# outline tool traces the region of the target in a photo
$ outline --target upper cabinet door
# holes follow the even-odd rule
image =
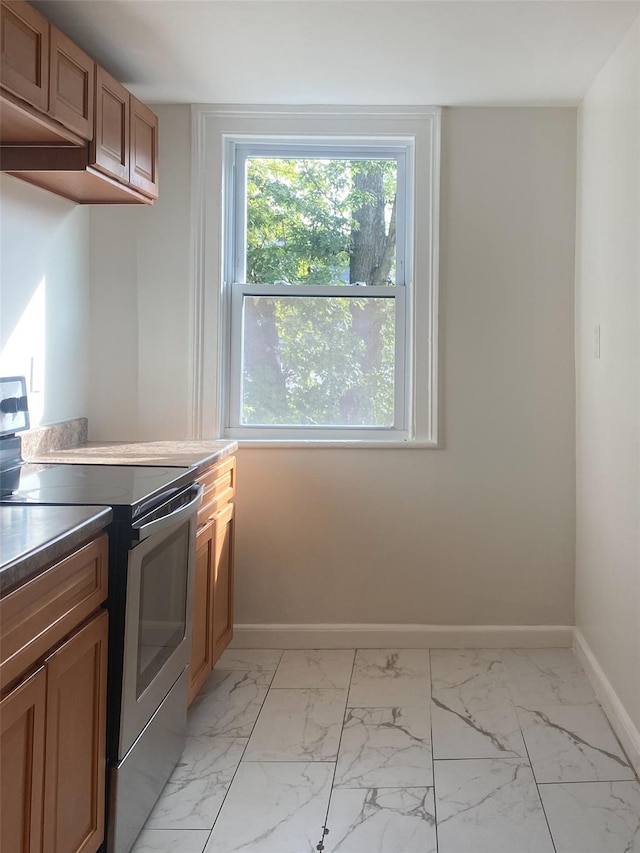
[[[49,111],[51,116],[89,141],[93,138],[95,62],[66,36],[52,25],[50,33],[50,80]]]
[[[96,74],[95,135],[91,146],[91,163],[106,174],[125,182],[129,180],[130,93],[101,67],[97,65]]]
[[[133,96],[131,96],[130,173],[129,181],[131,185],[153,198],[158,198],[158,179],[157,175],[158,157],[158,118],[148,107]]]
[[[2,87],[36,107],[44,111],[48,110],[49,86],[49,23],[42,15],[26,3],[15,0],[2,0],[0,11],[0,78]]]

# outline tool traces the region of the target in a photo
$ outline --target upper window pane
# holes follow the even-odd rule
[[[396,281],[396,215],[398,180],[398,165],[395,159],[358,159],[249,156],[246,161],[245,269],[247,283],[262,283],[333,285],[356,284],[371,286],[395,285]]]

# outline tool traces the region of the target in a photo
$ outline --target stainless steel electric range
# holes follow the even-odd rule
[[[201,487],[194,483],[196,473],[189,468],[94,465],[30,465],[13,458],[9,475],[0,475],[3,492],[0,502],[28,506],[55,505],[106,505],[112,507],[114,519],[109,528],[109,656],[107,730],[108,782],[106,847],[109,853],[128,853],[183,750],[186,730],[187,692],[187,666],[190,654],[193,571],[197,509],[201,498]]]

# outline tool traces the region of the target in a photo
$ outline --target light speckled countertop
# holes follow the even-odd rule
[[[185,466],[194,468],[199,475],[212,465],[237,451],[237,442],[225,440],[194,440],[189,441],[121,442],[91,442],[62,450],[41,453],[30,458],[31,462],[78,464],[96,464],[162,466]]]
[[[105,528],[112,521],[112,512],[109,507],[89,506],[43,506],[32,504],[0,505],[0,597],[36,576],[50,565],[71,553]]]

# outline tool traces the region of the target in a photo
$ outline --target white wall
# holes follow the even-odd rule
[[[88,415],[89,273],[89,210],[7,175],[0,175],[0,375],[27,375],[32,427]]]
[[[159,118],[160,158],[160,197],[153,207],[93,206],[91,217],[91,276],[92,380],[90,393],[89,436],[91,440],[126,440],[186,437],[189,377],[188,346],[190,323],[190,108],[186,106],[153,107]]]
[[[453,109],[443,115],[441,330],[445,450],[241,450],[239,454],[236,618],[239,623],[573,624],[574,509],[573,273],[575,188],[575,110]]]
[[[239,450],[237,543],[236,622],[309,623],[573,624],[573,604],[575,475],[573,321],[575,174],[575,109],[465,109],[446,110],[443,121],[442,336],[444,450]],[[137,351],[139,408],[136,425],[119,402],[135,403],[134,379],[93,384],[90,423],[91,438],[182,438],[187,431],[190,243],[189,238],[189,110],[183,107],[161,108],[161,200],[154,209],[127,213],[97,207],[92,213],[93,293],[100,292],[100,309],[94,312],[94,341],[108,350],[110,327],[120,330],[111,346],[125,369],[125,352]],[[108,263],[108,254],[121,242],[125,254],[137,253],[135,261]]]
[[[640,23],[638,19],[593,83],[579,111],[579,187],[577,266],[577,576],[576,615],[578,628],[639,733],[640,729],[640,155]],[[601,356],[594,358],[594,326],[601,328]],[[640,751],[640,734],[636,746]]]

